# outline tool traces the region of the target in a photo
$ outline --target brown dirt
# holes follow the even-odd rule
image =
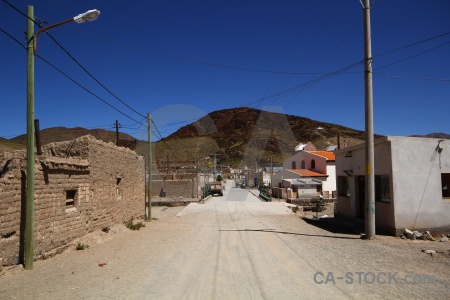
[[[322,228],[324,222],[311,219],[309,212],[295,214],[283,212],[282,208],[276,206],[276,213],[271,214],[270,210],[276,203],[259,203],[253,200],[249,202],[250,192],[246,201],[241,198],[212,197],[203,204],[194,204],[184,211],[182,207],[152,207],[152,216],[158,220],[146,223],[139,231],[132,231],[121,225],[113,226],[108,233],[95,232],[77,241],[64,253],[49,259],[35,262],[33,271],[25,271],[20,267],[8,268],[0,278],[0,294],[3,299],[182,299],[294,299],[298,298],[345,299],[445,299],[450,291],[450,257],[443,253],[450,249],[450,243],[404,240],[386,236],[377,236],[375,240],[362,241],[358,234],[345,232],[338,227],[335,232]],[[399,272],[400,276],[420,274],[433,275],[438,281],[432,285],[380,284],[359,284],[355,282],[346,285],[342,280],[335,283],[321,284],[314,282],[314,275],[318,272],[326,273],[331,272],[336,276],[359,272]],[[88,249],[81,251],[74,250],[76,242],[90,245]],[[424,248],[438,251],[433,255],[423,253]],[[237,193],[246,193],[245,189],[232,190]]]

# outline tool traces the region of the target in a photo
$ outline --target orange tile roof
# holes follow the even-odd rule
[[[307,151],[310,153],[321,156],[326,158],[327,161],[335,161],[335,156],[334,152],[326,151]]]
[[[289,169],[288,171],[301,175],[303,177],[328,177],[328,175],[326,174],[320,173],[306,169],[294,169],[296,170]]]

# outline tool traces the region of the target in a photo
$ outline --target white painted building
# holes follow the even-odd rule
[[[335,156],[333,152],[329,151],[306,151],[302,150],[297,152],[283,163],[283,171],[273,175],[272,179],[273,187],[290,188],[298,198],[315,196],[318,194],[322,194],[327,198],[332,196],[336,190],[335,163]],[[315,193],[311,192],[315,189]]]
[[[375,182],[375,215],[377,232],[386,232],[396,235],[401,234],[405,228],[413,230],[430,230],[436,232],[450,229],[450,140],[409,137],[397,137],[387,136],[375,140],[375,160],[374,164]],[[337,200],[336,215],[352,218],[365,218],[365,145],[361,144],[336,151]]]

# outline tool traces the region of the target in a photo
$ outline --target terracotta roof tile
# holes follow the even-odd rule
[[[325,157],[327,161],[335,161],[335,156],[334,152],[326,151],[307,151],[310,153],[320,156]]]
[[[289,169],[288,171],[301,175],[303,177],[328,177],[328,175],[326,174],[320,173],[306,169],[294,169],[296,170]]]

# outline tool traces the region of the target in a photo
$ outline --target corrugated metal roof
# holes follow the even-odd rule
[[[334,146],[329,146],[326,150],[327,152],[336,150],[338,146],[336,145],[332,145]]]
[[[291,183],[291,185],[322,185],[322,181],[313,179],[296,179],[298,180],[293,180]]]

